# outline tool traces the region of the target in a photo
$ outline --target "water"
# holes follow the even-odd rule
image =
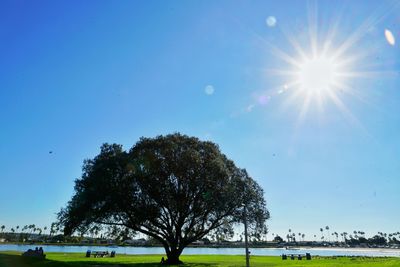
[[[251,255],[270,256],[279,256],[282,254],[304,254],[308,252],[312,255],[329,256],[365,256],[382,257],[389,256],[400,257],[400,249],[366,249],[344,248],[302,248],[294,250],[288,250],[280,248],[250,248]],[[84,253],[88,250],[97,251],[102,251],[107,250],[111,252],[113,249],[118,254],[165,254],[164,248],[160,247],[115,247],[93,246],[65,246],[43,245],[44,252],[79,252]],[[209,255],[244,255],[244,248],[201,248],[187,247],[183,252],[184,255],[194,255],[198,254]],[[36,245],[26,245],[2,244],[0,247],[0,251],[25,251],[29,249],[34,249]]]

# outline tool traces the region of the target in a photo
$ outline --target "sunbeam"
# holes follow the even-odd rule
[[[317,109],[311,109],[324,113],[324,105],[333,104],[344,116],[356,125],[363,126],[351,112],[351,109],[345,105],[344,97],[353,97],[362,102],[368,104],[368,100],[362,93],[360,89],[354,86],[356,79],[374,78],[388,73],[373,65],[377,64],[366,59],[378,51],[375,47],[362,50],[357,49],[360,43],[371,27],[375,27],[382,18],[388,14],[388,10],[379,10],[363,21],[355,31],[349,34],[347,38],[343,39],[338,38],[341,31],[339,19],[335,20],[325,33],[319,28],[318,9],[317,4],[309,5],[308,26],[304,33],[300,34],[286,30],[282,31],[294,53],[290,54],[282,49],[272,46],[272,53],[286,64],[286,67],[270,69],[266,71],[267,75],[275,75],[283,77],[285,84],[291,84],[285,88],[288,93],[283,104],[284,110],[300,100],[299,112],[297,124],[301,124],[311,110],[310,105],[316,105]],[[385,31],[386,39],[391,46],[395,43],[394,37],[389,31]],[[308,34],[308,38],[304,39],[304,34]]]

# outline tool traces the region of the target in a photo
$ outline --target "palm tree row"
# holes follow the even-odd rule
[[[46,232],[48,228],[49,227],[45,226],[42,228],[38,227],[37,228],[35,224],[31,224],[27,225],[23,225],[25,226],[21,227],[18,225],[14,227],[11,227],[8,232],[14,234],[30,234],[28,235],[38,234],[39,236],[43,234],[47,234]],[[60,230],[56,223],[52,223],[50,227],[49,236],[51,236],[60,231]],[[5,234],[7,229],[5,225],[1,225],[0,228],[0,234]]]
[[[348,232],[342,232],[340,233],[335,231],[335,232],[330,233],[330,226],[320,227],[319,231],[321,232],[320,240],[327,243],[336,242],[336,243],[341,242],[345,243],[351,240],[355,240],[366,241],[367,239],[364,231],[356,230],[349,234]],[[388,241],[400,242],[400,232],[388,233],[379,232],[372,237],[379,237],[383,238]],[[286,234],[286,238],[288,242],[296,242],[296,234],[291,230],[293,229],[288,229],[288,233]],[[297,241],[305,241],[305,234],[300,232],[297,234],[298,238]],[[317,235],[313,234],[314,240],[316,242]],[[340,240],[338,239],[340,235]]]

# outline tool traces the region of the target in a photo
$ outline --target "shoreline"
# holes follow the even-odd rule
[[[400,252],[400,248],[386,248],[354,247],[342,247],[310,246],[249,246],[249,249],[262,249],[285,250],[309,250],[342,251],[361,251],[359,252],[368,251],[385,251]],[[80,244],[70,243],[26,243],[9,242],[5,243],[0,243],[0,246],[14,245],[21,246],[53,246],[72,247],[95,246],[102,247],[141,248],[164,248],[160,245],[127,245],[105,244],[99,244],[89,243],[85,244],[79,243]],[[231,246],[213,245],[209,246],[201,245],[190,245],[185,248],[196,248],[219,249],[244,249],[244,246]]]
[[[351,247],[347,248],[341,247],[297,247],[300,249],[306,250],[304,249],[313,250],[333,251],[348,251],[367,252],[389,252],[396,253],[396,252],[400,253],[400,249],[398,248],[371,248]]]
[[[289,253],[294,253],[294,251],[305,251],[305,250],[317,252],[318,251],[324,251],[328,252],[333,251],[340,251],[346,253],[352,252],[361,253],[374,253],[372,252],[387,254],[398,254],[400,257],[400,248],[373,248],[351,247],[335,247],[313,246],[291,246],[290,248],[282,247],[249,247],[250,250],[262,251],[263,250],[287,251]],[[95,244],[63,244],[35,243],[31,244],[23,243],[0,243],[0,252],[2,247],[11,246],[17,246],[38,247],[42,246],[44,247],[48,246],[59,247],[102,247],[111,249],[116,248],[125,248],[127,249],[132,248],[136,248],[143,249],[147,248],[151,249],[152,248],[163,249],[163,246],[139,246],[117,245]],[[214,249],[218,250],[233,249],[246,249],[243,247],[215,246],[189,246],[184,249]]]

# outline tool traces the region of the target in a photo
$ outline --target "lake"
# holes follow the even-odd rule
[[[340,248],[302,248],[294,250],[279,248],[250,248],[251,255],[268,256],[279,256],[282,254],[303,254],[307,252],[311,253],[312,255],[329,256],[367,256],[382,257],[389,256],[400,257],[400,249],[384,249]],[[65,246],[43,245],[44,252],[80,252],[84,253],[88,250],[106,250],[110,251],[115,250],[117,254],[165,254],[164,248],[160,247],[115,247],[93,246]],[[202,254],[209,255],[237,255],[244,254],[244,248],[203,248],[188,247],[183,252],[184,255]],[[25,251],[29,249],[34,249],[36,245],[26,245],[2,244],[0,247],[0,251]]]

